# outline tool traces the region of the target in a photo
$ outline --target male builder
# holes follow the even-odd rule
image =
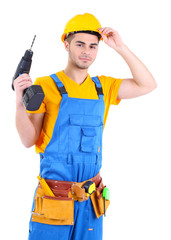
[[[68,62],[65,69],[49,76],[36,79],[35,83],[41,85],[45,94],[44,100],[39,110],[35,112],[26,112],[22,102],[23,91],[33,83],[28,74],[21,74],[14,82],[16,94],[16,126],[23,144],[27,147],[36,146],[36,152],[40,154],[40,180],[35,194],[30,223],[29,240],[81,240],[98,240],[102,239],[102,225],[104,210],[109,204],[109,200],[103,198],[104,186],[99,172],[101,167],[102,157],[102,135],[110,105],[119,103],[121,99],[131,98],[146,94],[153,90],[156,86],[154,78],[144,65],[129,49],[123,42],[118,32],[108,27],[102,28],[99,21],[92,15],[87,13],[82,15],[78,15],[73,18],[66,24],[62,38],[65,48],[68,53]],[[101,39],[110,47],[123,57],[130,69],[132,74],[132,78],[126,79],[117,79],[110,77],[100,76],[91,78],[88,73],[88,69],[95,59],[97,54],[99,43]],[[107,63],[112,66],[112,62]]]

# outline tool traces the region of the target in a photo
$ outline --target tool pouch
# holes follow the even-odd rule
[[[93,206],[97,219],[98,218],[102,215],[104,214],[104,200],[102,196],[103,190],[105,187],[102,182],[102,178],[99,184],[96,188],[96,191],[92,194],[90,196]],[[109,208],[110,200],[105,199],[105,211],[106,213],[108,206]]]
[[[66,194],[62,194],[62,192],[60,197],[54,196],[56,197],[48,196],[44,195],[44,193],[43,189],[37,187],[37,191],[35,197],[34,209],[32,213],[32,221],[42,223],[54,225],[73,225],[74,223],[74,202],[72,199],[61,195],[67,195]]]

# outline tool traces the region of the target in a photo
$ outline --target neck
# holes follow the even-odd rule
[[[67,66],[64,71],[65,74],[71,79],[77,83],[81,85],[87,77],[88,71],[88,69],[81,69],[73,67],[74,66],[67,65]]]

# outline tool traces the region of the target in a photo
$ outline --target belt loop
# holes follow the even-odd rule
[[[72,154],[69,153],[67,159],[67,164],[68,164],[72,165],[73,163],[73,159]]]

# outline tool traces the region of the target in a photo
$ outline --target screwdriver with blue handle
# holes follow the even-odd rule
[[[28,88],[24,90],[23,103],[25,107],[28,111],[34,111],[38,110],[45,96],[43,91],[40,85],[33,85]],[[12,88],[14,91],[14,82],[17,77],[22,74],[25,73],[29,74],[32,62],[33,51],[31,50],[36,37],[36,35],[35,35],[30,48],[29,50],[26,50],[24,55],[21,59],[19,63],[16,71],[12,80]]]

